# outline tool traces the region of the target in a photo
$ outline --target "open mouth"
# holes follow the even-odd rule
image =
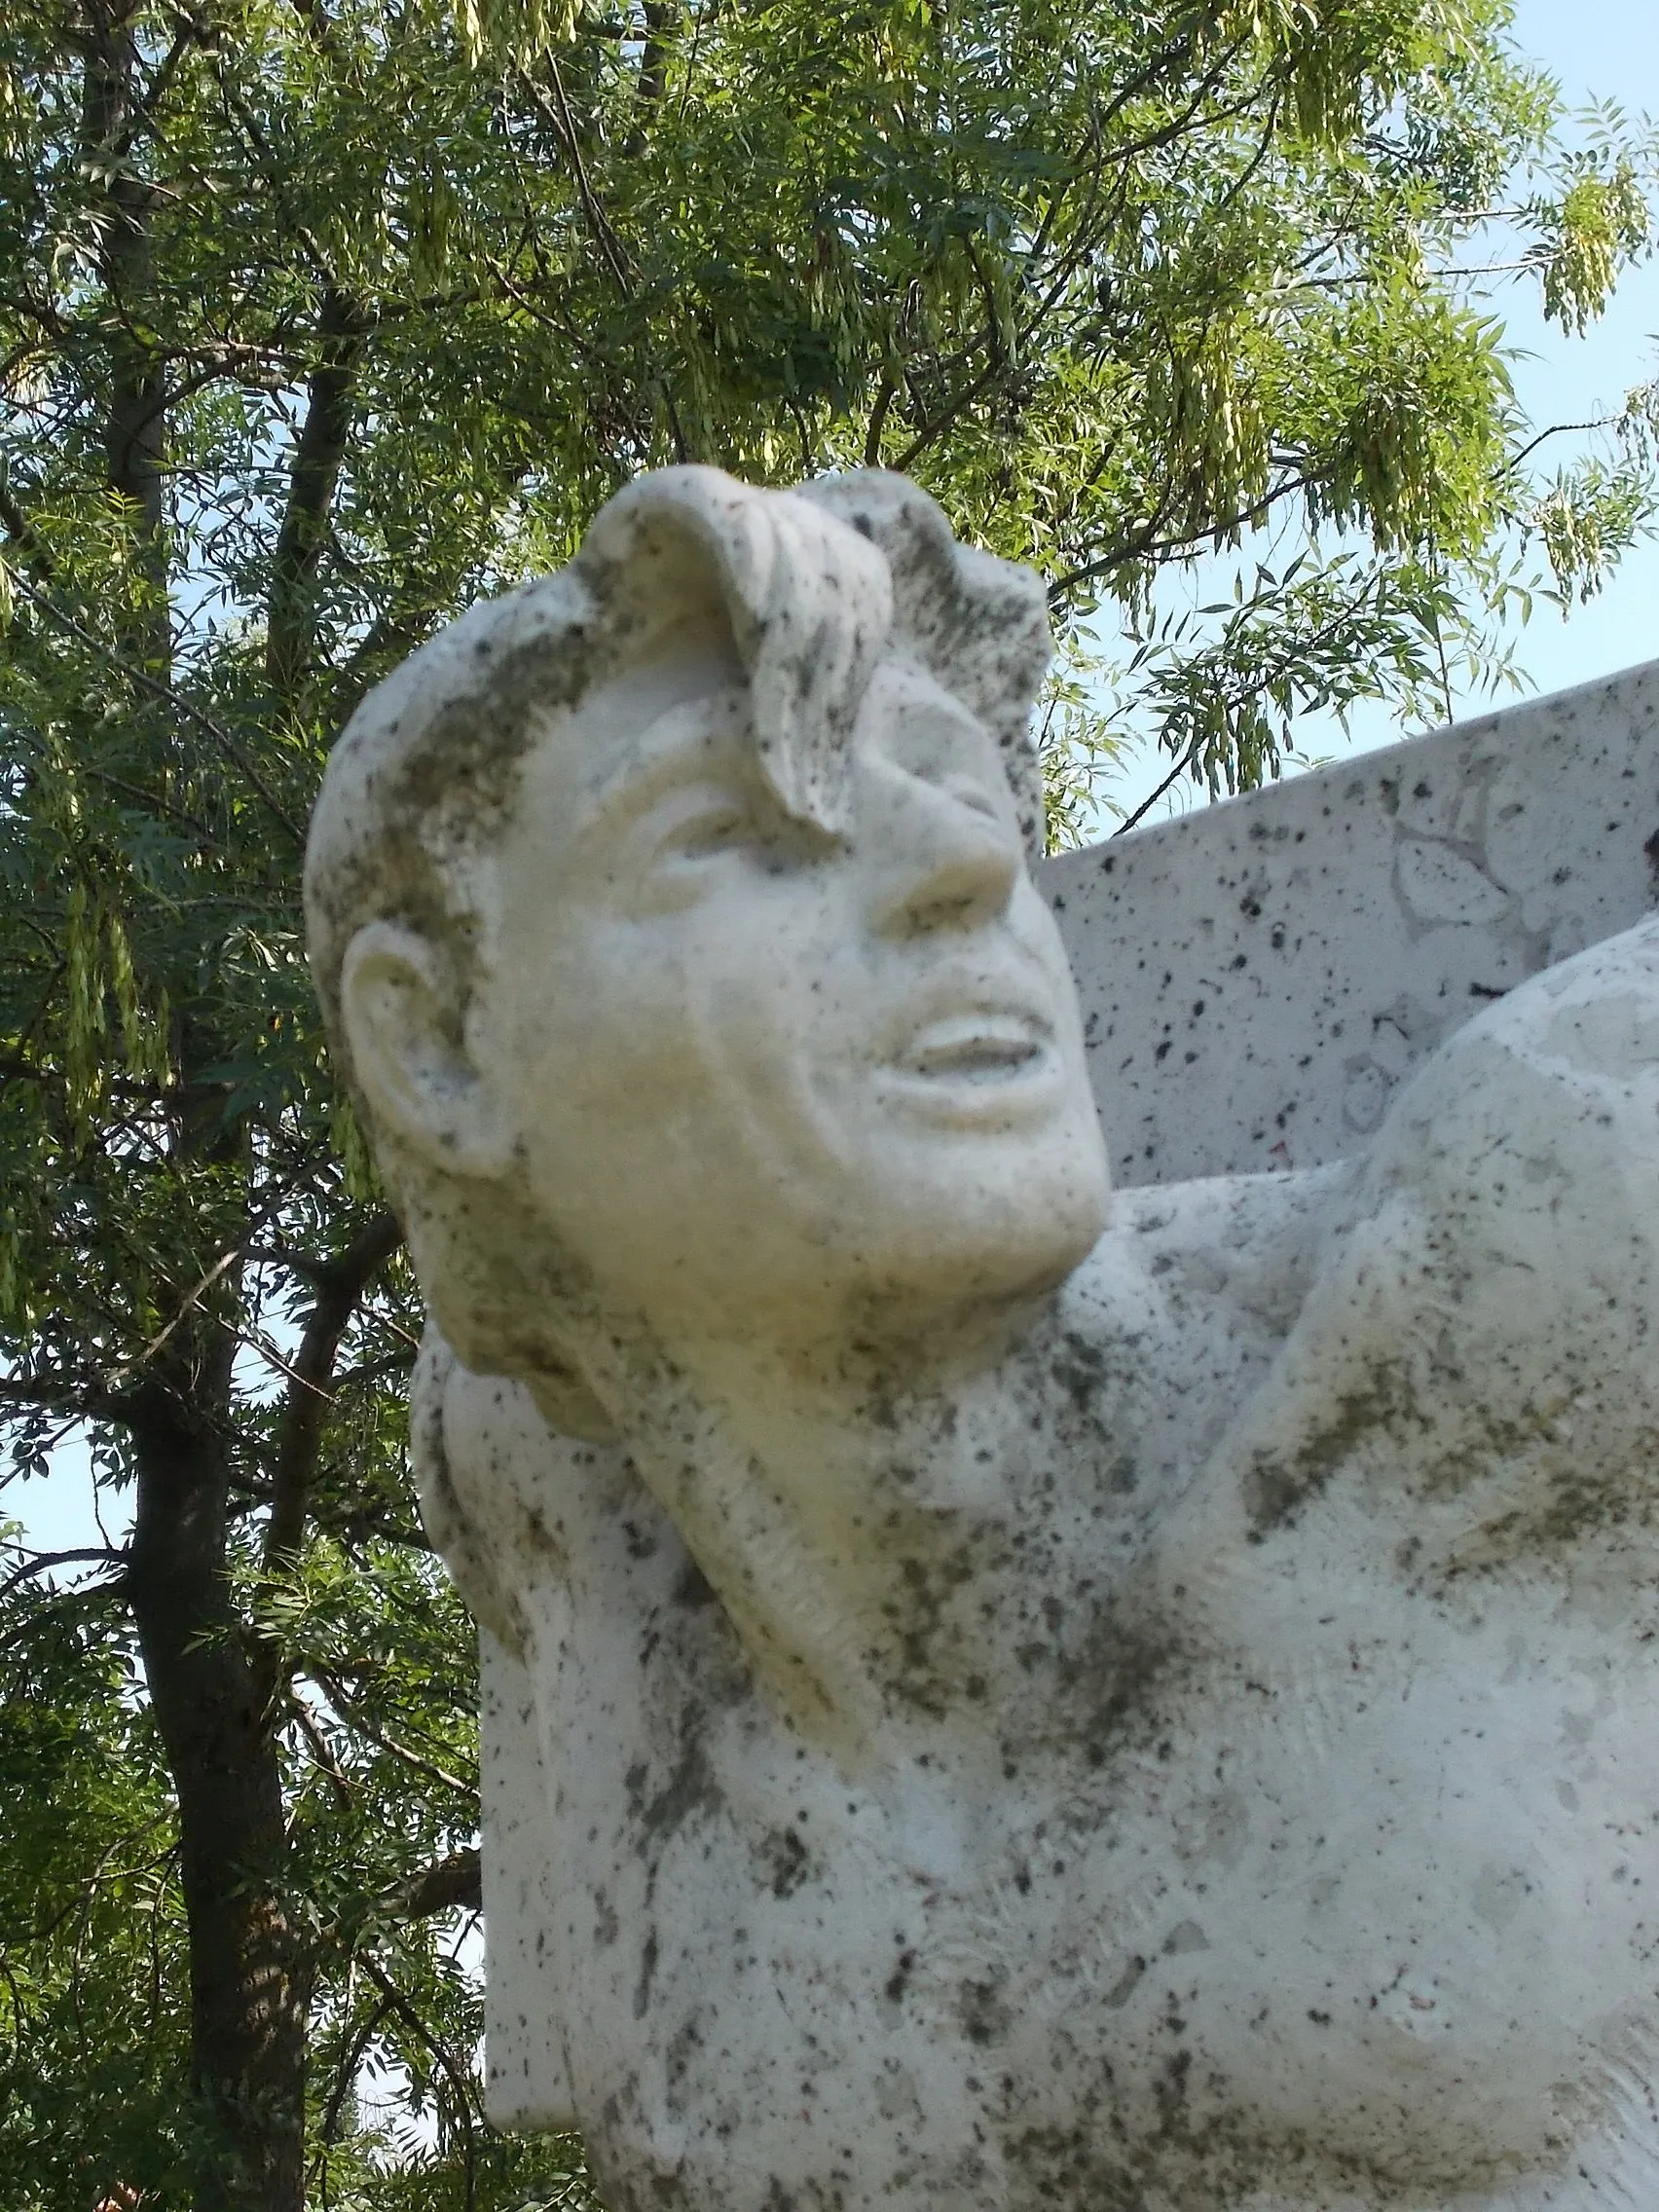
[[[902,1073],[935,1082],[951,1084],[995,1085],[1030,1072],[1047,1059],[1049,1045],[1047,1026],[1025,1016],[975,1013],[930,1022],[915,1036],[898,1065]]]

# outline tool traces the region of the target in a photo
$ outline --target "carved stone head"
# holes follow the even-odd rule
[[[806,1348],[948,1325],[951,1314],[1031,1294],[1072,1268],[1099,1235],[1107,1182],[1070,977],[1052,922],[1024,869],[1042,822],[1030,711],[1051,651],[1042,588],[1035,574],[957,545],[937,507],[902,478],[866,472],[778,494],[687,466],[640,479],[606,506],[569,569],[472,610],[419,651],[361,705],[335,752],[314,819],[305,882],[311,955],[338,1063],[360,1104],[438,1322],[468,1366],[530,1380],[555,1423],[590,1436],[624,1428],[603,1349],[630,1332],[672,1359],[688,1341],[728,1332]]]

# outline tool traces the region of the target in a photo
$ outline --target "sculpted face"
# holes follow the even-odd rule
[[[614,1293],[674,1336],[737,1326],[788,1338],[913,1320],[1049,1285],[1083,1258],[1102,1230],[1108,1178],[1070,975],[1051,918],[1025,872],[1018,827],[994,740],[915,660],[890,652],[869,683],[852,735],[847,832],[837,837],[787,818],[758,769],[739,670],[716,645],[693,644],[601,688],[534,747],[495,874],[492,972],[468,1014],[467,1045],[514,1145],[526,1201]]]

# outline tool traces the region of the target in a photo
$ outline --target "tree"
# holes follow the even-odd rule
[[[14,1472],[27,1476],[72,1426],[91,1436],[98,1484],[132,1498],[132,1536],[87,1561],[14,1554],[0,1641],[18,1694],[7,1714],[0,2149],[8,2203],[77,2208],[119,2183],[203,2212],[295,2212],[306,2197],[391,2206],[417,2185],[378,2169],[358,2079],[396,2058],[438,2123],[419,2201],[482,2203],[571,2174],[571,2146],[513,2150],[477,2129],[472,1996],[452,1938],[477,1897],[469,1633],[412,1518],[400,1397],[418,1328],[413,1289],[348,1110],[331,1091],[301,953],[296,882],[305,819],[329,740],[365,687],[466,600],[567,558],[599,502],[641,466],[698,457],[767,481],[862,461],[911,470],[969,536],[1043,567],[1077,662],[1053,700],[1054,831],[1076,828],[1108,729],[1085,679],[1091,624],[1146,624],[1161,572],[1298,516],[1301,562],[1257,575],[1214,633],[1137,641],[1129,678],[1174,771],[1245,786],[1273,770],[1296,706],[1379,692],[1409,708],[1443,680],[1449,650],[1497,668],[1516,554],[1540,541],[1564,589],[1588,588],[1652,511],[1647,402],[1552,479],[1512,401],[1483,280],[1456,274],[1503,211],[1558,319],[1590,317],[1648,233],[1638,147],[1607,118],[1568,149],[1555,95],[1506,47],[1507,0],[991,0],[960,15],[936,0],[15,0],[0,27],[0,528],[4,533],[0,1316]]]

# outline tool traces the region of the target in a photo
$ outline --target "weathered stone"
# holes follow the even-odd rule
[[[1204,1174],[1312,1165],[1344,1156],[1374,1131],[1403,1076],[1482,1007],[1543,967],[1636,923],[1655,903],[1659,871],[1659,666],[1651,666],[1270,787],[1245,798],[1042,864],[1036,874],[1056,914],[1082,996],[1090,1070],[1120,1183],[1167,1182]]]
[[[1110,1198],[1078,1009],[1056,928],[1022,863],[1034,794],[1026,712],[1043,664],[1037,582],[953,546],[935,509],[897,479],[858,476],[787,497],[681,469],[640,482],[605,511],[572,570],[463,618],[364,706],[335,756],[307,872],[314,965],[339,1052],[404,1216],[434,1318],[415,1390],[415,1444],[429,1527],[485,1628],[490,2042],[496,2112],[509,2123],[579,2122],[614,2212],[1064,2206],[1079,2212],[1577,2212],[1653,2198],[1659,1604],[1650,1537],[1659,1452],[1659,933],[1564,831],[1560,864],[1515,827],[1531,786],[1456,734],[1421,750],[1463,764],[1397,785],[1382,874],[1355,833],[1362,922],[1342,924],[1331,877],[1245,867],[1251,822],[1324,803],[1312,784],[1119,849],[1124,881],[1188,841],[1192,908],[1177,929],[1150,889],[1120,939],[1141,957],[1208,966],[1210,876],[1248,928],[1325,934],[1287,1000],[1346,992],[1364,1045],[1299,1012],[1296,1137],[1264,1145],[1289,1077],[1256,1077],[1280,1017],[1218,985],[1228,1044],[1172,1075],[1141,1032],[1108,1039],[1164,1148]],[[1059,865],[1062,922],[1105,949],[1095,854]],[[1381,935],[1384,878],[1396,932],[1439,965],[1404,974]],[[1495,1000],[1453,995],[1466,940]],[[1532,977],[1573,919],[1590,948]],[[1191,1178],[1193,1168],[1289,1161],[1289,1171]]]

